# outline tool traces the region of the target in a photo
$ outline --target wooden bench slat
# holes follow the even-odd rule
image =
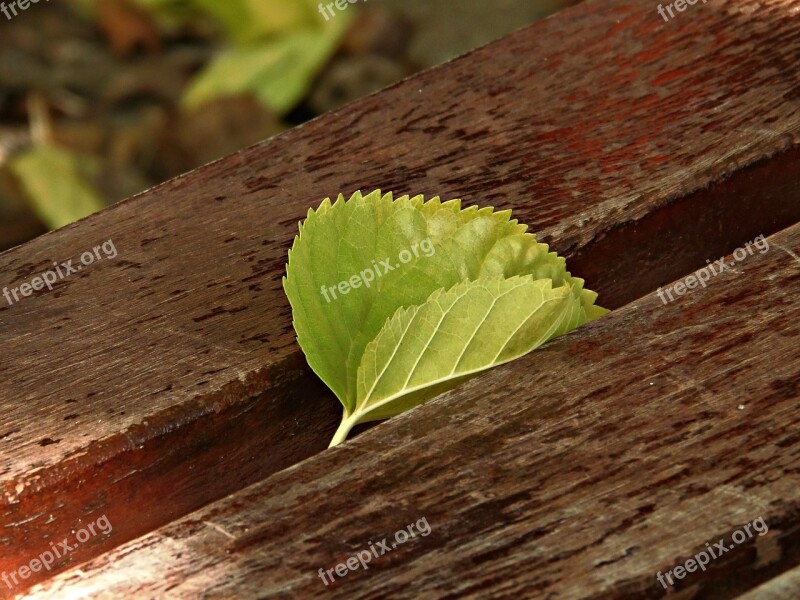
[[[783,600],[800,597],[800,567],[797,567],[761,585],[740,597],[739,600]]]
[[[118,549],[35,589],[34,598],[94,592],[97,598],[132,597],[196,598],[261,597],[403,598],[516,597],[603,598],[660,597],[664,591],[655,578],[723,538],[729,546],[734,531],[761,517],[770,529],[711,561],[706,571],[691,573],[678,587],[709,598],[731,598],[800,560],[800,454],[798,448],[800,425],[800,323],[800,224],[769,239],[770,251],[754,255],[668,306],[654,294],[376,428]],[[356,570],[326,587],[317,574],[424,516],[432,530],[376,559],[368,571]]]
[[[158,187],[92,217],[0,255],[0,289],[14,286],[111,238],[119,253],[59,282],[55,289],[7,306],[0,297],[0,515],[0,568],[21,563],[86,517],[106,513],[116,526],[112,539],[86,545],[69,558],[77,563],[316,453],[326,446],[340,413],[334,398],[309,372],[296,345],[280,280],[297,221],[325,195],[370,188],[443,195],[509,209],[570,258],[573,271],[586,277],[608,307],[619,306],[758,235],[776,231],[800,220],[800,96],[795,67],[800,42],[799,1],[710,2],[676,25],[659,23],[649,2],[614,0],[583,4],[341,110]]]

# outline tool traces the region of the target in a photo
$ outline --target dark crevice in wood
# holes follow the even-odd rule
[[[569,269],[587,280],[587,285],[600,294],[600,305],[614,309],[653,293],[660,287],[706,266],[707,259],[712,263],[760,235],[767,237],[800,221],[800,145],[742,168],[709,187],[685,195],[635,221],[619,224],[581,248],[566,252]],[[543,239],[556,249],[560,249],[560,240]]]
[[[13,503],[3,511],[2,553],[0,568],[13,569],[39,555],[51,539],[61,539],[80,524],[88,507],[99,507],[113,525],[112,537],[96,536],[54,564],[50,573],[33,574],[27,585],[98,555],[266,477],[325,449],[342,415],[335,398],[318,378],[308,373],[302,353],[298,350],[277,367],[267,367],[244,382],[234,382],[219,393],[209,394],[149,417],[147,423],[129,429],[121,434],[92,444],[85,451],[55,467],[36,474],[43,493],[27,491],[24,502]],[[37,514],[35,537],[21,524]],[[102,489],[104,497],[124,498],[126,502],[107,502],[95,494]],[[268,393],[253,393],[258,389],[269,389]],[[45,523],[49,514],[59,517]],[[76,489],[75,481],[86,482]]]

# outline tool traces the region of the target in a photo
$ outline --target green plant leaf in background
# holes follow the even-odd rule
[[[92,175],[100,166],[94,158],[78,155],[49,144],[37,146],[13,158],[8,165],[18,180],[37,216],[51,229],[59,228],[85,217],[104,208],[105,204],[99,195],[87,182],[87,177]]]
[[[251,94],[275,115],[283,116],[307,95],[314,79],[338,48],[357,11],[356,5],[347,3],[347,10],[338,11],[335,17],[327,20],[318,10],[319,3],[315,0],[134,0],[137,4],[152,14],[161,25],[174,27],[176,23],[190,21],[197,15],[206,15],[219,24],[231,46],[214,56],[194,78],[185,92],[181,103],[184,109],[191,110],[205,103],[224,97]],[[86,14],[95,14],[98,0],[72,0]]]
[[[215,18],[225,29],[232,41],[238,45],[243,45],[257,43],[268,36],[285,34],[304,29],[320,29],[326,20],[317,11],[317,4],[309,0],[226,0],[222,3],[218,0],[193,0],[195,6]]]
[[[236,45],[214,58],[192,82],[183,99],[185,108],[194,108],[217,97],[251,93],[276,114],[282,115],[288,112],[306,95],[314,78],[337,48],[354,15],[354,11],[342,12],[327,22],[316,10],[316,5],[307,0],[225,0],[195,0],[199,6],[217,18],[223,25]]]
[[[521,277],[528,283],[543,280],[550,292],[537,288],[540,296],[566,297],[554,335],[562,334],[607,311],[594,305],[596,294],[583,288],[583,280],[567,273],[564,259],[551,252],[521,225],[510,219],[510,211],[495,212],[491,207],[462,209],[458,200],[443,202],[437,197],[426,202],[422,196],[397,198],[377,191],[365,196],[358,192],[347,201],[340,195],[334,205],[327,198],[316,211],[310,210],[290,252],[284,286],[291,304],[298,340],[311,367],[334,392],[344,407],[343,426],[334,442],[339,442],[354,423],[390,415],[452,387],[473,371],[458,368],[452,378],[438,379],[439,375],[411,395],[398,388],[392,394],[399,394],[386,409],[377,410],[374,405],[388,398],[364,391],[370,376],[364,361],[373,361],[396,327],[416,312],[398,313],[398,309],[415,307],[422,315],[438,309],[428,305],[452,298],[446,294],[460,294],[458,307],[479,311],[480,303],[505,291],[495,282]],[[419,373],[441,373],[442,366],[433,364],[448,357],[424,352],[417,367]],[[339,282],[350,282],[354,288],[332,300],[322,290],[336,287]],[[380,382],[396,382],[396,363],[390,362]],[[481,280],[481,285],[464,291],[454,285]],[[457,356],[466,350],[456,344],[448,350]],[[526,288],[519,290],[509,292],[511,298],[522,298]],[[539,338],[526,326],[527,343]],[[362,284],[371,269],[373,282]],[[515,339],[510,348],[526,347]],[[420,246],[427,249],[424,253],[409,251]],[[408,260],[397,261],[404,251]],[[373,358],[365,357],[369,345]],[[509,356],[505,349],[497,357]],[[465,328],[474,323],[463,321]],[[494,365],[490,360],[482,368]]]

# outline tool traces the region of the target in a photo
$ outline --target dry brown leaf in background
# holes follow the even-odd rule
[[[360,10],[357,14],[355,21],[350,27],[343,41],[342,50],[348,54],[358,54],[375,53],[398,59],[405,56],[411,39],[414,33],[414,26],[412,22],[400,14],[382,8],[368,7]]]
[[[270,137],[286,129],[275,116],[251,95],[242,95],[218,98],[197,108],[176,116],[174,126],[166,129],[157,162],[166,172],[162,174],[170,178]]]
[[[121,56],[125,56],[139,49],[144,49],[153,53],[157,52],[160,48],[160,34],[156,25],[146,11],[127,0],[99,0],[98,4],[99,12],[99,24],[109,42],[116,53]]]
[[[319,114],[334,110],[350,102],[384,88],[402,79],[414,71],[406,64],[375,53],[352,56],[339,56],[331,62],[316,83],[308,100],[308,104],[313,111]]]

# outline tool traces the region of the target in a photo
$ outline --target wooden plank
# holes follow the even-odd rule
[[[19,286],[50,267],[112,239],[118,253],[10,306],[0,303],[0,460],[1,568],[21,562],[89,517],[104,514],[116,525],[112,537],[82,546],[68,558],[76,563],[324,449],[338,418],[337,402],[307,371],[295,342],[280,278],[297,221],[325,195],[375,187],[465,198],[468,202],[516,208],[515,214],[568,256],[610,307],[617,307],[758,235],[780,229],[800,219],[800,109],[800,90],[794,69],[800,45],[799,1],[709,2],[678,23],[659,23],[648,1],[615,0],[580,5],[464,57],[306,125],[161,186],[81,222],[0,255],[0,288]]]
[[[94,597],[225,598],[235,597],[430,598],[655,598],[667,594],[656,578],[722,539],[727,548],[741,528],[761,517],[767,527],[681,580],[675,579],[678,597],[730,598],[800,561],[800,392],[800,323],[800,224],[769,239],[769,250],[749,257],[667,306],[653,294],[429,403],[116,550],[33,590],[32,599],[90,594]],[[431,530],[375,559],[368,571],[358,568],[326,586],[317,574],[424,517]]]
[[[788,571],[778,577],[763,584],[745,594],[740,596],[739,600],[784,600],[794,598],[800,598],[800,567],[796,567],[790,571]]]

